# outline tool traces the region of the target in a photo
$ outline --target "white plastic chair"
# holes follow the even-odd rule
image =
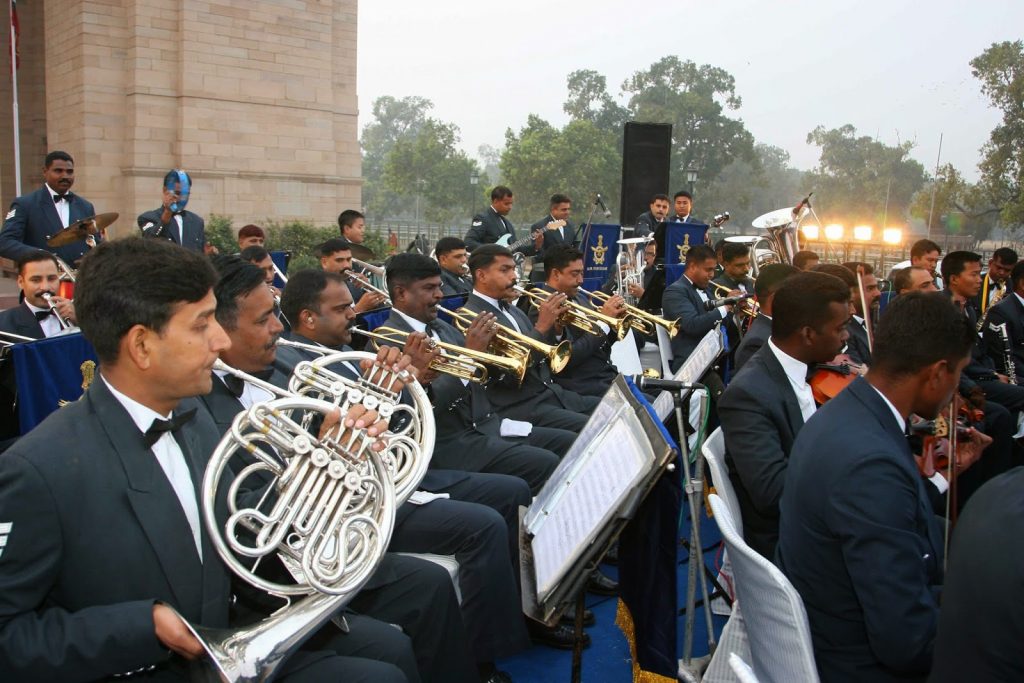
[[[729,655],[729,664],[733,671],[736,675],[740,683],[759,683],[759,680],[750,665],[738,655],[734,653]]]
[[[728,506],[720,496],[712,494],[709,499],[713,514],[727,547],[736,581],[737,600],[742,610],[751,656],[751,664],[759,680],[765,683],[789,683],[796,681],[815,683],[819,680],[814,658],[811,637],[805,608],[797,591],[777,567],[750,548],[743,540]]]
[[[397,553],[400,554],[432,562],[444,568],[448,573],[453,583],[456,596],[459,604],[461,604],[461,591],[459,581],[459,564],[454,555],[442,555],[430,553]]]
[[[725,459],[725,449],[724,434],[720,426],[705,441],[701,450],[709,466],[714,487],[727,505],[739,532],[742,536],[742,519],[737,496],[729,475]]]
[[[671,369],[671,363],[674,358],[671,346],[671,339],[665,329],[660,326],[656,326],[656,332],[658,345],[662,366],[662,377],[667,378],[672,378],[674,374]]]

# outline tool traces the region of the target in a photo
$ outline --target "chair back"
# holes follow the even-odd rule
[[[729,509],[738,532],[742,537],[742,518],[737,496],[731,480],[725,460],[725,449],[724,434],[720,426],[705,441],[702,448],[703,455],[709,466],[714,487]]]
[[[815,683],[819,680],[814,658],[810,631],[805,609],[798,592],[777,567],[752,549],[743,541],[729,507],[719,495],[713,493],[708,499],[729,553],[736,584],[737,601],[741,607],[752,659],[751,664],[759,680],[765,683],[789,683],[796,681]]]
[[[665,329],[660,326],[656,326],[657,341],[662,365],[662,377],[667,378],[672,378],[674,373],[672,372],[671,363],[674,358],[671,346],[671,339]]]

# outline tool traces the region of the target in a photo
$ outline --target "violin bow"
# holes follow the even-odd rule
[[[868,342],[868,351],[873,353],[873,324],[871,320],[871,312],[868,307],[866,300],[865,290],[863,276],[863,266],[857,266],[857,277],[858,289]]]

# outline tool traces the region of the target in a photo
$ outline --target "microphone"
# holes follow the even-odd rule
[[[799,214],[800,212],[805,206],[809,208],[811,207],[810,199],[814,192],[811,192],[803,199],[798,204],[793,210],[793,214]]]
[[[604,203],[603,199],[599,193],[596,193],[595,203],[604,211],[605,217],[609,217],[612,215]]]
[[[746,293],[741,295],[731,296],[707,301],[704,305],[706,311],[711,311],[722,306],[732,305],[739,302],[752,297],[753,295],[749,293]]]
[[[730,213],[727,211],[713,217],[713,222],[716,227],[726,222],[730,219]]]
[[[671,391],[680,391],[704,388],[704,385],[697,383],[692,383],[669,379],[653,378],[647,377],[643,375],[633,375],[631,379],[641,389],[661,389]]]

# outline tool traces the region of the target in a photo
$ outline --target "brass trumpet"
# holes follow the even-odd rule
[[[759,307],[757,303],[754,299],[750,298],[738,303],[737,306],[739,312],[743,315],[753,318],[757,316],[759,312]],[[726,286],[713,282],[708,283],[719,292],[725,293],[727,295],[733,290]],[[753,294],[753,291],[748,294]]]
[[[441,357],[432,362],[429,367],[435,371],[473,382],[482,383],[487,381],[489,374],[486,366],[489,365],[514,374],[518,378],[519,384],[523,381],[528,365],[528,360],[525,354],[512,358],[478,351],[432,339],[431,342],[443,350]],[[393,344],[403,345],[409,336],[409,332],[386,326],[381,326],[372,331],[355,328],[352,331],[372,339]]]
[[[618,339],[622,340],[633,325],[631,317],[628,313],[622,318],[616,318],[588,308],[567,297],[565,311],[559,319],[560,324],[573,326],[595,336],[601,336],[605,334],[597,323],[603,323],[615,331]],[[529,290],[516,286],[515,290],[521,295],[526,296],[537,306],[550,298],[551,293],[541,289]]]
[[[663,327],[668,333],[670,338],[676,337],[682,327],[680,319],[669,320],[627,303],[625,306],[628,314],[632,316],[632,327],[640,334],[653,335],[655,326]],[[612,296],[599,290],[592,292],[579,287],[580,292],[586,296],[596,306],[602,305]]]
[[[492,351],[497,355],[523,360],[528,365],[531,351],[536,351],[548,359],[552,372],[557,373],[564,369],[571,357],[571,343],[566,339],[555,345],[546,344],[529,336],[499,325],[499,330],[492,342]],[[455,322],[457,328],[464,332],[469,326],[478,314],[465,308],[459,309],[459,312],[451,311],[439,305],[438,310],[448,314]]]
[[[382,307],[391,307],[392,303],[387,292],[371,284],[367,278],[363,274],[348,270],[343,273],[344,277],[353,284],[362,289],[379,295],[383,297]]]

